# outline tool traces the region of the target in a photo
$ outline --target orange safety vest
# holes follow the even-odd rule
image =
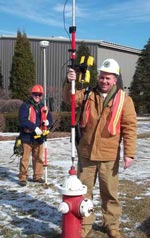
[[[42,122],[46,120],[47,118],[48,111],[48,107],[44,106],[43,105],[40,109],[41,114],[40,123],[40,127],[42,130],[46,130],[48,128],[44,128],[46,127],[42,125]],[[34,108],[31,104],[29,108],[29,113],[28,120],[29,120],[33,123],[35,124],[36,122],[36,113]]]
[[[108,126],[108,130],[110,134],[115,135],[119,133],[120,133],[120,123],[122,112],[123,107],[126,95],[126,94],[123,90],[119,90],[115,96],[113,102],[113,104],[111,112],[111,116],[110,121]],[[82,116],[82,118],[80,122],[80,127],[83,128],[87,125],[90,115],[90,108],[89,99],[87,99],[85,103],[85,112]]]

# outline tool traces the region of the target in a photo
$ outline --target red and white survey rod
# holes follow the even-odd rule
[[[74,165],[75,155],[75,127],[76,123],[75,118],[75,85],[75,81],[74,79],[71,83],[71,151],[72,165]],[[71,68],[75,68],[76,49],[76,34],[75,17],[75,0],[72,0],[72,25],[69,29],[69,33],[71,34],[71,50],[69,50],[71,53],[71,58],[70,56],[71,62]]]

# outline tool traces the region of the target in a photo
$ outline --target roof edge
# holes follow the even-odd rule
[[[77,42],[81,42],[92,43],[98,44],[99,46],[110,47],[108,48],[118,49],[139,54],[142,52],[140,51],[142,50],[131,47],[126,46],[114,43],[105,41],[103,40],[98,40],[82,39],[76,39]],[[57,41],[62,41],[67,42],[71,40],[69,38],[61,37],[62,36],[58,37],[53,37],[55,36],[47,37],[41,37],[31,36],[27,36],[28,39],[42,40]],[[15,38],[18,36],[16,35],[1,35],[0,38]]]

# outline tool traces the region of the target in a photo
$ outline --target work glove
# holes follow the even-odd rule
[[[70,68],[68,72],[67,77],[68,81],[71,82],[71,81],[76,80],[76,73],[74,69]]]
[[[48,126],[49,125],[49,121],[47,120],[45,120],[41,123],[45,126]]]
[[[40,136],[41,134],[42,136],[42,130],[38,127],[36,127],[35,130],[36,135]]]

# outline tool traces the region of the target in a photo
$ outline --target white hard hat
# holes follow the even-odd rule
[[[104,61],[100,67],[100,68],[97,69],[100,71],[111,73],[118,75],[119,75],[120,71],[119,64],[113,59],[108,59],[104,60]]]

